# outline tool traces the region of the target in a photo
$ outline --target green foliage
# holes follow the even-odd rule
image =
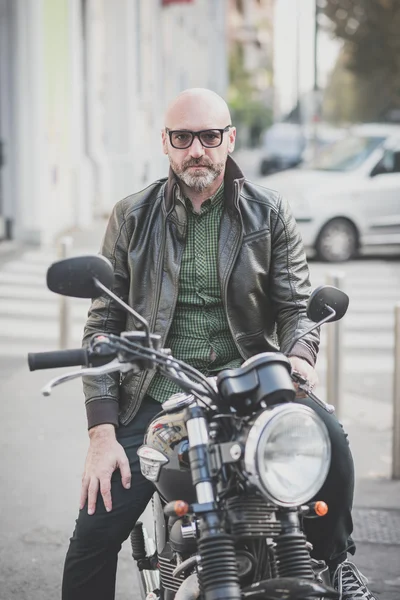
[[[269,127],[272,123],[273,119],[272,109],[259,99],[259,92],[255,87],[252,81],[251,75],[245,70],[243,58],[243,48],[239,43],[233,43],[231,49],[229,59],[229,79],[230,83],[228,93],[228,102],[231,112],[233,122],[239,129],[239,137],[244,128],[248,133],[248,143],[252,146],[257,144],[263,131]],[[239,143],[244,141],[242,135],[239,139]]]
[[[400,107],[400,2],[395,0],[335,0],[322,0],[319,8],[331,21],[334,35],[344,40],[344,48],[326,95],[325,107],[330,115],[334,115],[340,120],[382,120],[393,110]]]

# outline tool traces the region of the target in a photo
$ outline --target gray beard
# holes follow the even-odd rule
[[[213,183],[219,174],[216,170],[212,170],[208,167],[204,175],[194,175],[187,171],[183,171],[182,173],[178,174],[178,176],[188,187],[196,192],[202,192]]]
[[[184,167],[179,167],[170,159],[172,169],[176,175],[184,184],[195,192],[200,193],[207,189],[223,171],[225,163],[220,163],[208,165],[207,167],[203,167],[205,173],[201,175],[199,174],[193,174]],[[196,164],[195,161],[191,161],[192,164]]]

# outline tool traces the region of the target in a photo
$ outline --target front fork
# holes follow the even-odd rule
[[[208,425],[203,408],[193,404],[186,409],[185,420],[188,434],[189,448],[189,458],[193,484],[196,491],[197,503],[192,508],[199,520],[200,537],[198,541],[198,550],[200,559],[198,571],[201,594],[205,600],[241,600],[241,594],[237,569],[235,548],[233,539],[223,529],[216,501],[210,468],[208,463],[209,441]]]
[[[276,577],[293,577],[314,580],[329,587],[331,583],[329,569],[325,562],[311,558],[310,553],[312,546],[307,540],[302,530],[301,523],[301,518],[297,509],[280,510],[279,517],[282,527],[282,532],[276,539],[274,546],[274,556],[276,563]]]
[[[279,511],[279,518],[281,523],[282,533],[275,539],[275,553],[277,564],[277,569],[278,577],[295,577],[307,579],[314,579],[314,572],[311,565],[311,561],[309,545],[305,536],[301,529],[299,514],[297,508]]]

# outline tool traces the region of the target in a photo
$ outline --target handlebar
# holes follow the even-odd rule
[[[66,350],[32,353],[28,353],[28,363],[30,371],[60,367],[81,366],[89,366],[89,360],[88,353],[86,348],[80,348],[78,349],[70,349]]]
[[[155,365],[171,379],[178,383],[187,392],[193,394],[204,404],[204,394],[215,399],[217,392],[215,381],[211,383],[207,378],[185,363],[172,357],[169,350],[158,350],[144,346],[143,334],[139,332],[124,332],[121,337],[109,334],[96,334],[92,339],[88,348],[71,349],[59,351],[32,353],[28,353],[28,364],[31,371],[51,368],[75,366],[83,366],[87,368],[55,378],[48,383],[42,391],[43,395],[50,395],[52,387],[84,375],[91,376],[116,372],[140,371],[144,368],[154,368]],[[296,371],[291,372],[292,379],[298,386],[302,390],[320,406],[328,412],[334,412],[334,407],[326,403],[313,393],[306,379]],[[155,347],[159,345],[159,336],[152,335]]]
[[[80,348],[76,349],[67,349],[67,350],[32,353],[28,353],[28,363],[30,371],[62,367],[81,366],[92,367],[101,366],[109,362],[115,355],[114,353],[110,354],[99,354],[91,352],[86,348]]]
[[[163,349],[160,345],[161,337],[157,334],[149,334],[152,347],[148,347],[147,336],[138,330],[131,332],[122,332],[120,336],[113,334],[97,334],[93,335],[87,348],[40,353],[29,353],[28,360],[30,370],[43,369],[67,366],[85,366],[87,367],[51,380],[41,392],[45,395],[49,395],[53,387],[77,377],[101,375],[118,371],[122,373],[130,371],[138,372],[147,369],[156,368],[162,372],[170,379],[178,383],[185,391],[193,394],[204,402],[203,396],[216,397],[215,385],[211,384],[205,376],[185,363],[172,357],[169,349]]]

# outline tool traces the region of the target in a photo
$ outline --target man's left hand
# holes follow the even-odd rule
[[[318,384],[318,377],[316,372],[314,368],[305,360],[299,357],[291,356],[289,359],[293,370],[298,372],[305,378],[306,378],[308,382],[311,390]]]

